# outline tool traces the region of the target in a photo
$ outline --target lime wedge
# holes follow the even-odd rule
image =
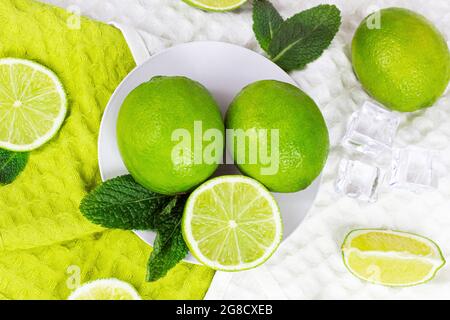
[[[230,11],[236,9],[244,4],[248,0],[183,0],[183,1],[192,6],[208,11]]]
[[[62,85],[58,78],[52,71],[41,65],[28,60],[10,58],[0,59],[0,147],[12,151],[31,151],[41,146],[52,138],[58,131],[64,120],[67,109],[67,98]]]
[[[69,296],[68,300],[141,300],[141,298],[134,288],[129,284],[125,282],[115,279],[102,279],[104,280],[99,280],[88,283],[82,286],[76,290]]]
[[[186,204],[182,224],[183,236],[191,252],[200,262],[213,269],[225,271],[236,271],[250,269],[262,264],[275,252],[282,239],[282,222],[280,212],[277,204],[271,193],[261,184],[255,180],[242,176],[223,176],[207,181],[192,193]]]
[[[379,284],[387,286],[411,286],[420,284],[428,281],[432,279],[440,268],[445,264],[445,260],[439,247],[432,241],[428,239],[414,234],[396,231],[369,229],[355,230],[349,233],[343,243],[342,250],[344,262],[347,268],[356,276],[361,279],[375,284]]]

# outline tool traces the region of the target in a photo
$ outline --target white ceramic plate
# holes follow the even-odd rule
[[[100,173],[103,181],[128,173],[121,158],[116,140],[116,124],[119,110],[126,96],[139,85],[157,75],[179,75],[188,77],[201,83],[209,90],[221,106],[224,115],[230,103],[239,91],[247,85],[259,80],[271,79],[282,81],[296,85],[292,78],[279,67],[264,57],[250,50],[235,45],[218,42],[192,42],[173,47],[153,56],[147,61],[133,70],[116,89],[104,113],[101,125],[98,145]],[[284,224],[284,240],[300,225],[312,205],[319,188],[320,182],[320,177],[306,190],[292,194],[275,194],[282,213]],[[135,233],[150,245],[154,242],[155,232],[139,231]],[[216,175],[239,173],[236,167],[232,165],[225,165],[220,167]],[[196,259],[189,255],[185,260],[196,263]]]

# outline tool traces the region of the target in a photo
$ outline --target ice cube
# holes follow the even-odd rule
[[[390,153],[396,132],[400,123],[400,119],[398,115],[390,111],[384,109],[371,102],[365,102],[361,109],[357,111],[352,115],[348,125],[346,134],[343,139],[342,143],[344,147],[352,151],[354,150],[374,158],[381,156],[383,154]]]
[[[433,176],[433,163],[435,155],[435,152],[428,150],[415,147],[408,147],[406,148],[393,150],[392,165],[392,169],[390,181],[391,186],[410,190],[416,192],[422,191],[428,189],[436,188],[437,184]]]
[[[357,160],[353,161],[354,160],[342,159],[339,165],[338,176],[336,183],[336,191],[341,194],[364,201],[373,202],[377,201],[378,189],[381,184],[383,176],[380,168]]]

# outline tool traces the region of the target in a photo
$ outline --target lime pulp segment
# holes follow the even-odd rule
[[[439,248],[434,242],[428,239],[414,234],[396,231],[371,229],[353,230],[348,234],[342,247],[342,251],[345,265],[354,275],[361,279],[372,283],[390,286],[410,286],[420,284],[428,281],[432,279],[440,268],[446,263]]]
[[[67,98],[62,85],[58,78],[52,71],[41,65],[28,60],[10,58],[0,59],[0,147],[13,151],[29,151],[39,147],[48,141],[56,134],[63,122],[67,111]]]
[[[260,183],[252,179],[241,176],[224,176],[208,181],[192,193],[186,205],[183,220],[183,235],[194,256],[202,263],[216,270],[235,271],[253,268],[265,262],[274,252],[282,240],[282,225],[280,212],[278,206],[270,192]]]

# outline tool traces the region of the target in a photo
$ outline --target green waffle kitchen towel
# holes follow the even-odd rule
[[[181,264],[169,272],[168,276],[154,283],[144,283],[146,264],[151,248],[130,232],[124,231],[110,230],[88,236],[81,239],[59,244],[25,250],[6,252],[0,253],[0,298],[7,299],[65,299],[77,284],[97,279],[114,278],[120,279],[133,285],[144,299],[202,299],[211,279],[211,271],[206,268],[191,264]]]
[[[68,266],[79,265],[81,272],[81,283],[97,279],[114,277],[132,283],[145,298],[154,299],[162,298],[199,299],[203,297],[213,276],[213,272],[203,267],[183,264],[172,270],[166,278],[151,284],[145,284],[144,271],[150,248],[130,232],[107,231],[88,222],[80,213],[78,209],[81,199],[100,182],[97,160],[97,137],[102,113],[113,91],[135,64],[129,49],[120,31],[111,26],[83,18],[78,22],[77,17],[66,11],[31,0],[0,0],[0,57],[14,57],[34,60],[52,69],[61,79],[69,97],[69,113],[60,131],[54,139],[39,149],[32,152],[27,167],[13,184],[0,188],[0,297],[18,299],[35,299],[66,298],[70,291],[66,284]]]

